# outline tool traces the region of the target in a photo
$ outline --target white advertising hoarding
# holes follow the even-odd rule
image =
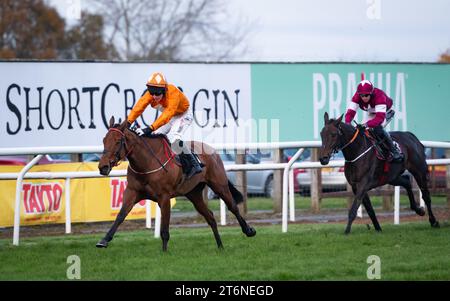
[[[0,62],[0,147],[77,146],[90,146],[101,145],[110,117],[114,115],[116,119],[124,120],[145,89],[145,82],[152,72],[159,71],[165,74],[168,82],[182,88],[190,102],[194,117],[194,121],[190,129],[185,135],[184,140],[197,140],[211,143],[248,141],[251,136],[250,128],[245,126],[251,118],[251,77],[249,64],[172,64],[126,63]],[[157,111],[149,106],[138,121],[141,126],[150,125],[157,117]]]

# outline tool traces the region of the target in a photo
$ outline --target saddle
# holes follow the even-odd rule
[[[365,134],[374,147],[376,156],[379,160],[384,161],[384,163],[378,177],[378,181],[379,185],[385,184],[387,180],[391,165],[390,161],[392,156],[390,149],[386,146],[382,138],[376,135],[374,131],[370,129],[366,129]],[[395,140],[394,143],[398,143]]]
[[[182,154],[179,154],[175,156],[175,161],[177,165],[183,168],[183,173],[187,175],[192,167],[189,161],[184,159],[186,158],[180,155]],[[191,151],[192,153],[195,158],[199,163],[202,168],[206,166],[205,165],[203,162],[202,163],[199,156],[192,150]]]

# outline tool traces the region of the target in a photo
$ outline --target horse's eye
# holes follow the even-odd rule
[[[333,137],[333,138],[337,136],[337,133],[331,133],[331,137]]]

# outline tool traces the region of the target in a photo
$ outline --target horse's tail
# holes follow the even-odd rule
[[[426,160],[425,146],[422,143],[419,139],[415,134],[411,132],[406,132],[411,135],[415,141],[421,148],[421,150],[420,150],[423,154],[423,159]],[[428,168],[426,168],[426,178],[427,182],[430,182],[430,172]],[[425,161],[426,166],[429,166],[426,163]]]
[[[425,147],[423,144],[415,134],[411,132],[407,132],[416,140],[416,143],[421,147],[421,151],[423,155],[425,160],[426,160],[426,156]]]
[[[234,185],[228,180],[228,186],[234,200],[236,204],[239,204],[243,202],[244,200],[243,196],[240,191],[238,191]]]

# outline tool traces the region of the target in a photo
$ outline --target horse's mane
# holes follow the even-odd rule
[[[166,141],[170,146],[170,142],[167,136],[167,135],[161,133],[157,133],[153,134],[152,132],[152,134],[148,136],[144,136],[151,139],[161,138],[165,140],[166,140]]]
[[[354,131],[355,127],[350,123],[351,124],[348,124],[342,121],[338,122],[337,123],[337,119],[329,119],[328,125],[329,124],[333,124],[337,127],[339,127],[344,130],[350,130]],[[360,135],[365,136],[363,132],[359,132],[358,135],[358,136]]]

